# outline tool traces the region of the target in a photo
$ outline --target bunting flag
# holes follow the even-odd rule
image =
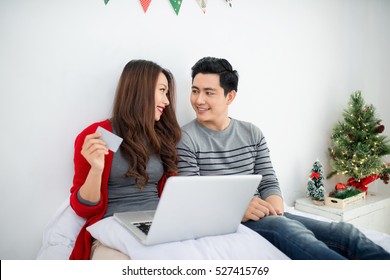
[[[179,12],[182,2],[182,0],[170,0],[170,2],[177,16],[179,13]]]
[[[207,0],[197,0],[198,3],[204,14],[206,12]]]
[[[169,0],[171,5],[173,8],[176,14],[177,15],[178,15],[182,4],[183,0]],[[197,2],[204,14],[206,13],[206,9],[208,2],[208,0],[197,0]],[[152,1],[153,0],[140,0],[140,2],[145,13],[147,12],[149,6]],[[222,0],[220,1],[225,1],[231,8],[233,0]],[[106,6],[110,0],[103,0],[105,4]]]
[[[145,13],[146,13],[149,6],[152,0],[140,0],[140,2]],[[109,0],[104,0],[107,1]]]

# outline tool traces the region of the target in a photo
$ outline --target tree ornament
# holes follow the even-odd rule
[[[384,125],[380,125],[376,127],[376,131],[378,134],[383,132],[385,128]]]
[[[345,190],[346,188],[346,186],[345,185],[341,183],[337,183],[335,187],[336,192],[337,191],[341,190]]]
[[[390,176],[390,162],[386,162],[382,164],[384,165],[384,167],[382,171],[379,175],[381,180],[386,184],[390,183],[389,182]]]
[[[384,175],[380,175],[380,179],[386,184],[388,184],[390,179],[390,178],[389,174],[382,174]]]
[[[348,133],[347,135],[350,140],[353,141],[355,140],[353,134],[352,133]]]

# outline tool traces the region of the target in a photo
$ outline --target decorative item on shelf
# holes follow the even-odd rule
[[[358,190],[365,192],[367,192],[368,189],[367,185],[372,182],[379,178],[379,175],[375,175],[377,174],[369,176],[368,176],[359,180],[355,180],[354,178],[349,178],[347,182],[348,185],[351,186],[355,187]]]
[[[385,128],[381,123],[381,120],[376,117],[375,108],[371,105],[366,105],[364,100],[360,91],[356,91],[350,97],[348,109],[344,110],[343,114],[344,120],[337,123],[333,129],[331,140],[332,142],[329,151],[332,170],[327,177],[328,179],[337,174],[349,177],[347,185],[352,186],[362,191],[366,192],[368,189],[367,185],[380,178],[386,185],[389,181],[390,165],[383,162],[383,157],[390,154],[390,147],[389,140],[385,135],[381,135]]]
[[[337,183],[335,187],[336,192],[337,191],[341,191],[346,189],[346,186],[345,185],[341,183]]]
[[[390,179],[390,162],[385,162],[384,164],[384,168],[382,172],[379,175],[380,179],[386,184],[388,184]]]
[[[316,160],[313,165],[310,176],[309,177],[307,187],[307,196],[311,197],[313,203],[320,206],[325,205],[325,189],[323,183],[323,179],[324,179],[323,175],[322,166],[318,159]]]
[[[330,192],[328,197],[326,197],[325,201],[325,205],[328,206],[338,208],[344,208],[348,205],[364,200],[366,195],[364,191],[359,190],[353,186],[345,186],[345,185],[341,183],[337,183],[334,191]]]

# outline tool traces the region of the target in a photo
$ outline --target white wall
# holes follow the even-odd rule
[[[72,179],[73,141],[78,132],[92,122],[109,117],[116,83],[123,66],[131,59],[140,58],[153,60],[170,69],[176,77],[179,91],[177,114],[182,125],[194,117],[189,103],[190,81],[190,68],[200,57],[209,56],[226,57],[240,73],[239,93],[230,110],[232,117],[254,122],[266,134],[273,160],[287,203],[292,205],[295,198],[304,196],[309,172],[315,159],[321,159],[327,173],[329,165],[327,151],[331,129],[340,117],[353,91],[361,89],[367,102],[373,103],[389,134],[390,124],[389,96],[390,52],[390,1],[339,0],[255,1],[234,0],[232,9],[222,0],[209,1],[207,13],[203,15],[195,0],[184,0],[178,17],[167,0],[153,0],[146,15],[137,0],[111,0],[106,7],[102,1],[13,0],[0,2],[0,95],[1,136],[0,217],[1,226],[0,259],[34,259],[40,246],[43,228],[58,206],[68,197]],[[335,179],[329,182],[328,190],[335,184]],[[378,189],[390,189],[387,185],[379,185]]]

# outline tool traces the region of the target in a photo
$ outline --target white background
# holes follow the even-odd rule
[[[174,12],[168,0],[153,0],[146,15],[138,0],[112,0],[105,6],[103,0],[39,0],[0,0],[0,124],[2,152],[0,158],[0,259],[34,259],[39,248],[44,227],[57,208],[69,195],[73,173],[73,145],[76,135],[90,123],[110,117],[112,102],[117,81],[124,66],[129,60],[137,58],[153,60],[172,71],[176,78],[178,91],[177,112],[180,124],[185,124],[194,117],[189,101],[191,66],[203,56],[226,57],[240,73],[238,96],[230,108],[230,116],[255,123],[263,130],[269,145],[273,161],[287,205],[293,205],[294,199],[305,195],[306,184],[313,162],[318,158],[323,164],[325,173],[329,172],[329,160],[327,152],[331,132],[347,105],[351,92],[361,90],[367,103],[374,105],[386,128],[384,134],[389,135],[390,123],[389,96],[390,80],[390,1],[338,0],[273,0],[234,0],[232,9],[222,0],[209,0],[206,14],[202,13],[195,0],[184,0],[178,17]],[[389,191],[389,186],[378,181],[369,187],[375,191]],[[344,178],[334,178],[325,182],[328,190]]]

